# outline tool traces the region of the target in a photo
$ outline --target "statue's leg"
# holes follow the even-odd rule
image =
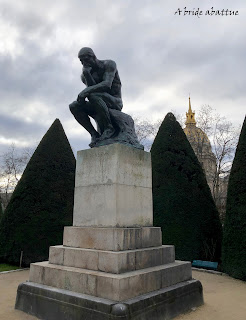
[[[70,110],[73,115],[80,125],[82,125],[91,135],[92,140],[91,142],[93,143],[98,139],[100,135],[99,134],[95,129],[92,124],[88,115],[92,115],[93,117],[93,113],[91,109],[90,111],[90,107],[86,101],[83,102],[79,102],[75,101],[69,105]]]
[[[114,128],[111,122],[110,116],[107,104],[106,103],[103,99],[103,94],[97,93],[93,93],[95,94],[90,94],[88,97],[90,103],[93,109],[93,112],[96,116],[97,121],[101,130],[102,130],[102,134],[100,138],[98,139],[102,140],[110,138],[115,132]]]
[[[108,108],[117,110],[121,111],[123,107],[122,99],[118,97],[113,96],[108,93],[104,92],[106,93],[100,93],[100,95],[103,100],[106,104]]]

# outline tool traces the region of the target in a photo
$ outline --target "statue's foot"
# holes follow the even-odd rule
[[[94,147],[98,140],[99,140],[100,136],[98,133],[96,134],[91,135],[91,143],[89,145],[91,148]]]
[[[101,141],[105,140],[110,138],[114,135],[115,131],[113,127],[109,127],[111,128],[106,129],[103,133],[98,140]]]

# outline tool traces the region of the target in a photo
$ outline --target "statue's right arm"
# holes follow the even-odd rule
[[[87,83],[83,73],[81,75],[81,80],[86,86],[87,84]]]
[[[82,82],[88,87],[91,86],[95,85],[96,83],[90,72],[91,71],[87,68],[83,68],[82,74],[81,77]]]
[[[109,59],[105,65],[105,69],[103,77],[103,81],[100,82],[96,84],[88,86],[78,95],[79,99],[83,99],[89,95],[89,94],[99,92],[106,92],[111,88],[112,84],[116,71],[116,65],[114,61],[110,61]],[[86,81],[88,80],[86,77]]]

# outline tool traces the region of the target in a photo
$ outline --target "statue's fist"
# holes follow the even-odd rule
[[[80,92],[78,96],[77,101],[81,101],[85,100],[86,96],[87,97],[89,93],[87,92],[87,88],[85,89],[81,92]]]
[[[84,67],[83,68],[83,72],[86,76],[86,74],[90,74],[92,68],[88,66]]]

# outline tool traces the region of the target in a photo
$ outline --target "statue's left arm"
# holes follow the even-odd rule
[[[105,71],[103,77],[103,81],[102,81],[99,83],[88,87],[83,90],[79,95],[79,99],[83,99],[87,97],[89,94],[99,92],[106,92],[111,88],[115,75],[117,69],[116,67],[116,63],[113,61],[107,61],[105,67]]]

